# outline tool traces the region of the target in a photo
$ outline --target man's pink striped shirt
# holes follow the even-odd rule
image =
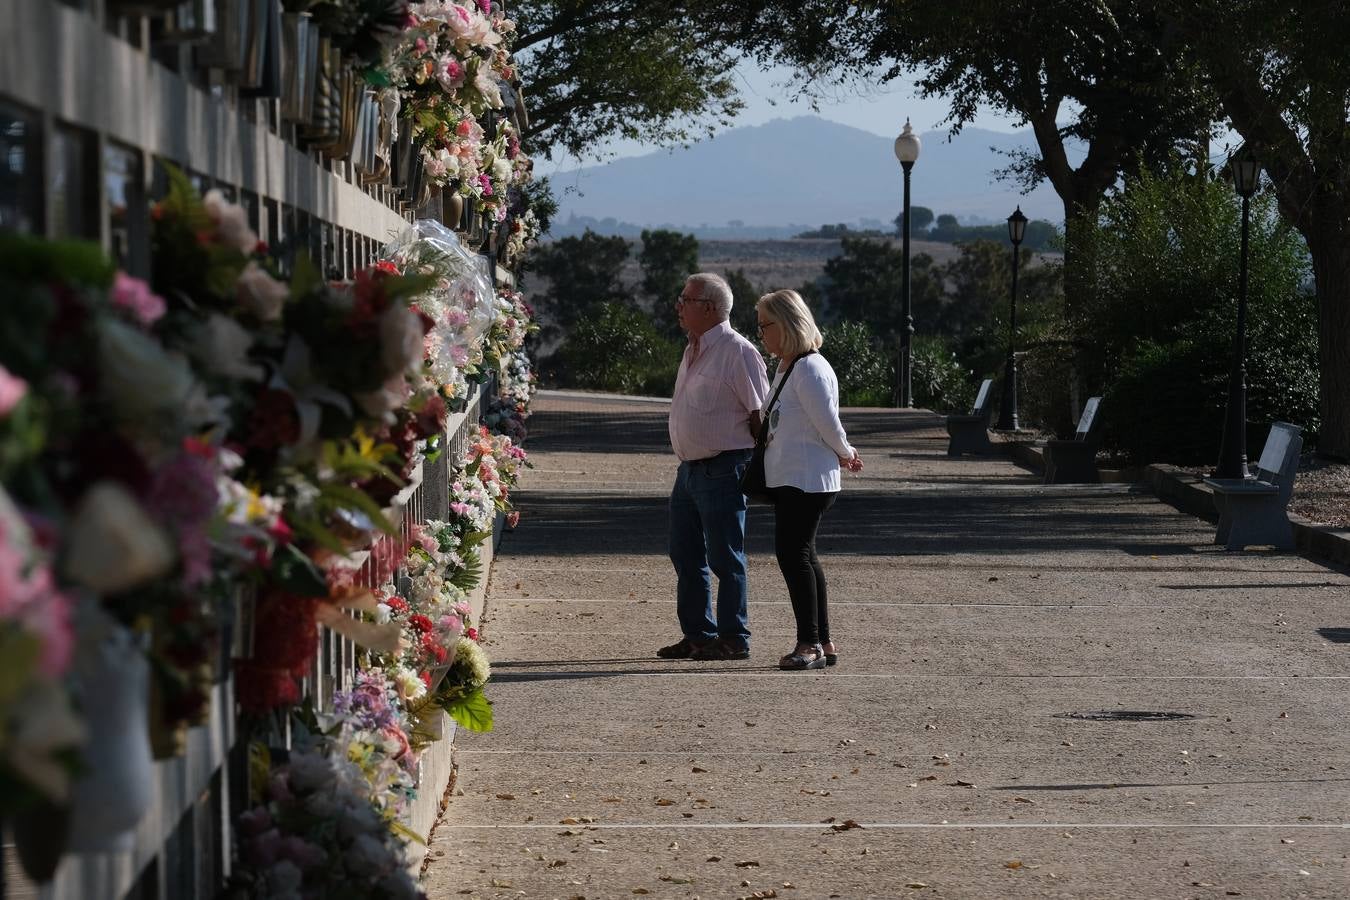
[[[672,446],[677,457],[683,461],[704,459],[729,450],[753,448],[755,442],[748,425],[751,413],[760,410],[766,400],[769,386],[763,358],[753,344],[724,321],[705,332],[699,340],[699,356],[691,361],[689,347],[685,352],[678,372],[668,425]]]

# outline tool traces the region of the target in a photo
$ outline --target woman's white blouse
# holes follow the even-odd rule
[[[809,493],[840,491],[840,457],[850,458],[854,453],[838,416],[838,382],[832,367],[818,352],[799,359],[767,419],[768,433],[765,454],[766,484],[771,487],[792,486]],[[781,363],[768,395],[771,400],[788,367]]]

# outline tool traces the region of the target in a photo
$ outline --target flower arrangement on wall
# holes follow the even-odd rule
[[[410,227],[383,261],[344,282],[325,281],[304,257],[285,278],[238,207],[213,190],[200,197],[181,174],[170,172],[168,193],[152,212],[152,276],[146,282],[117,271],[95,246],[0,235],[0,422],[0,809],[22,837],[26,815],[79,807],[77,779],[98,776],[114,737],[98,733],[88,708],[113,687],[77,677],[80,662],[113,645],[148,662],[137,719],[114,724],[143,741],[123,755],[125,784],[149,784],[150,750],[162,757],[181,752],[187,727],[203,722],[226,676],[240,597],[252,596],[251,655],[234,661],[235,697],[256,735],[283,716],[306,722],[290,758],[255,759],[254,808],[241,822],[240,896],[298,896],[341,883],[343,896],[417,896],[402,867],[402,816],[412,795],[418,750],[439,734],[435,722],[443,710],[467,728],[491,728],[491,708],[483,692],[490,673],[465,597],[484,574],[478,552],[508,502],[525,455],[509,438],[480,431],[453,470],[449,520],[403,530],[392,506],[423,459],[441,449],[449,413],[491,366],[519,417],[529,399],[519,388],[528,310],[498,297],[450,232],[430,222]],[[301,714],[301,681],[313,665],[321,624],[357,642],[365,669],[328,707]],[[125,834],[149,802],[148,791],[124,791]],[[34,877],[46,877],[55,860],[25,861]],[[367,552],[364,579],[356,579],[349,558]]]

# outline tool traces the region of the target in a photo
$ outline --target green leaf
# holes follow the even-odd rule
[[[271,573],[274,582],[291,593],[308,597],[316,597],[327,596],[328,590],[325,578],[313,561],[290,543],[279,550],[274,556]]]
[[[493,717],[492,704],[486,697],[481,688],[474,690],[463,696],[446,703],[444,708],[459,725],[471,731],[480,732],[492,731],[493,725]]]

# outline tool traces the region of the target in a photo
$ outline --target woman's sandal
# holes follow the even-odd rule
[[[824,655],[826,665],[831,667],[836,665],[838,661],[838,653],[825,652]]]
[[[781,658],[779,662],[779,668],[786,670],[806,670],[824,668],[827,664],[827,660],[821,645],[817,644],[803,650],[799,648]]]

